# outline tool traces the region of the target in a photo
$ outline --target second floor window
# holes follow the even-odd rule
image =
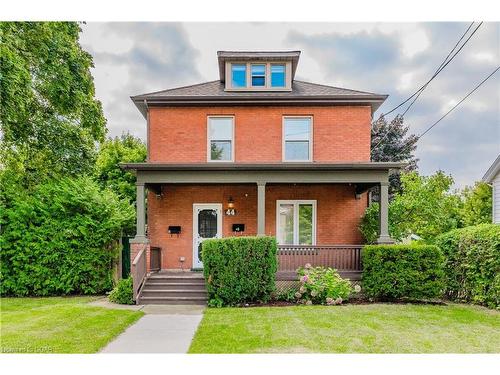
[[[233,64],[231,65],[232,71],[232,87],[238,88],[245,87],[246,87],[246,64]]]
[[[254,64],[256,65],[251,65],[251,72],[252,86],[255,87],[261,87],[265,86],[266,74],[266,65],[262,64]]]
[[[234,122],[233,124],[234,117],[209,117],[208,122],[208,143],[209,148],[208,159],[210,161],[233,161],[233,130]]]
[[[283,123],[283,161],[312,161],[312,117],[285,117]]]

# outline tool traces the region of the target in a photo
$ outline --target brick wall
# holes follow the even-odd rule
[[[235,115],[235,162],[282,162],[282,117],[288,115],[313,115],[313,161],[324,162],[355,161],[370,161],[370,136],[371,110],[369,106],[269,107],[154,107],[150,108],[149,123],[149,162],[198,163],[207,161],[207,115]]]
[[[222,215],[223,237],[233,236],[232,223],[245,223],[245,235],[257,235],[257,186],[249,184],[229,185],[163,185],[162,198],[157,198],[152,192],[148,195],[148,235],[152,246],[162,246],[162,268],[167,269],[181,268],[179,257],[186,257],[184,268],[189,269],[192,265],[193,227],[193,203],[222,203],[224,212],[229,197],[233,198],[237,214],[233,216]],[[360,244],[362,239],[357,227],[366,207],[367,200],[365,195],[359,200],[354,199],[354,186],[336,184],[294,185],[270,184],[266,188],[266,234],[275,236],[276,218],[276,200],[300,199],[317,200],[317,244]],[[170,236],[167,231],[169,225],[179,225],[183,228],[180,236]]]

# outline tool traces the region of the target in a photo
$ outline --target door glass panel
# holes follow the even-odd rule
[[[312,204],[299,204],[299,245],[312,245],[313,241],[313,208]]]
[[[214,238],[217,234],[217,214],[216,210],[210,209],[205,209],[198,212],[198,233],[201,238]]]
[[[293,235],[294,222],[293,224],[294,216],[294,204],[280,204],[279,211],[279,224],[280,232],[279,230],[280,237],[277,241],[281,244],[293,244],[294,240]]]

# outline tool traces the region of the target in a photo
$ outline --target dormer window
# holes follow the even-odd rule
[[[246,83],[246,64],[232,64],[231,68],[232,76],[232,87],[237,88],[244,88],[247,86]]]
[[[252,87],[265,87],[266,83],[266,65],[264,64],[252,64],[251,67],[251,73]]]
[[[285,65],[283,64],[271,64],[271,86],[274,87],[285,87]]]

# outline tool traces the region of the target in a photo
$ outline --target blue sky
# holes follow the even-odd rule
[[[82,26],[81,42],[84,48],[93,55],[95,67],[93,71],[97,97],[102,101],[110,136],[115,136],[127,131],[141,138],[145,138],[145,121],[130,101],[129,96],[183,85],[218,79],[216,50],[301,50],[302,54],[296,74],[296,79],[391,95],[375,115],[393,108],[429,79],[467,27],[469,23],[276,23],[260,23],[88,23]],[[418,142],[417,154],[421,174],[430,174],[440,169],[454,176],[457,187],[469,185],[480,178],[500,151],[500,74],[499,72],[471,97]],[[460,53],[428,87],[404,118],[412,133],[419,134],[453,106],[500,63],[500,23],[484,23]]]

